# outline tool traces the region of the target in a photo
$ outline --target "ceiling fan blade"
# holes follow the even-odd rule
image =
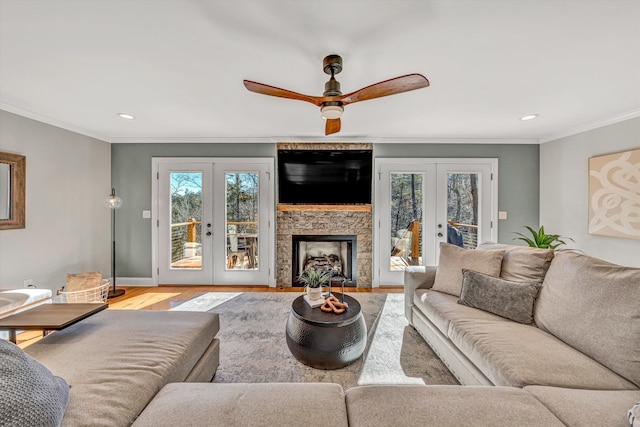
[[[343,105],[362,101],[401,93],[418,89],[429,86],[429,81],[423,76],[419,74],[410,74],[370,85],[354,92],[345,95],[341,97]]]
[[[325,131],[325,135],[328,135],[339,132],[341,128],[341,122],[340,118],[336,119],[327,119],[326,122]]]
[[[245,87],[250,91],[260,94],[297,100],[308,102],[318,106],[322,104],[324,98],[305,95],[291,91],[260,83],[247,80],[243,80]]]

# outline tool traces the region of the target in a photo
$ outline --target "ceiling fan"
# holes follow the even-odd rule
[[[325,90],[322,96],[310,96],[252,81],[244,80],[245,87],[250,91],[261,94],[309,102],[321,108],[322,117],[326,120],[325,135],[329,135],[340,131],[341,125],[340,118],[344,110],[345,105],[414,90],[429,86],[429,80],[420,74],[410,74],[379,82],[350,93],[343,95],[340,89],[340,84],[334,76],[342,71],[342,58],[338,55],[329,55],[323,59],[323,69],[326,74],[330,74],[330,79],[325,84]]]

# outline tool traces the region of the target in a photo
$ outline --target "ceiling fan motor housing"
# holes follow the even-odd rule
[[[324,58],[323,63],[323,69],[326,74],[332,75],[339,74],[342,70],[342,58],[338,55],[329,55]]]

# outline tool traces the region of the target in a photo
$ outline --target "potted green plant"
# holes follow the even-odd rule
[[[558,247],[562,245],[566,245],[566,242],[562,239],[567,239],[573,241],[573,239],[554,234],[546,234],[542,225],[538,231],[526,225],[525,227],[531,235],[531,237],[518,232],[514,233],[521,236],[513,239],[516,240],[521,240],[526,242],[531,247],[543,248],[548,249],[557,250]]]
[[[298,278],[299,282],[305,284],[308,297],[312,302],[322,298],[322,286],[327,284],[331,278],[331,274],[327,271],[316,269],[308,269],[301,274]]]

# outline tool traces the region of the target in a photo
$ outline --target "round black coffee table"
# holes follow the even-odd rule
[[[286,327],[286,341],[291,352],[297,360],[311,367],[322,369],[336,369],[344,367],[356,361],[363,354],[366,344],[367,334],[366,327],[359,302],[355,298],[345,295],[343,300],[350,306],[343,314],[326,313],[319,308],[311,308],[304,300],[302,295],[293,301]],[[342,301],[342,294],[334,294],[338,299]]]

